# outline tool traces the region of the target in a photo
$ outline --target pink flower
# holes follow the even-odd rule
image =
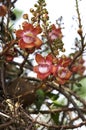
[[[54,74],[57,68],[52,64],[53,60],[52,56],[50,54],[45,58],[43,57],[39,54],[37,54],[36,57],[36,62],[39,64],[36,66],[34,66],[33,70],[35,70],[33,71],[37,73],[37,77],[41,79],[45,79],[47,77],[52,73]]]
[[[19,40],[18,43],[20,47],[20,48],[25,49],[23,48],[33,49],[35,46],[37,48],[41,46],[42,42],[37,36],[40,32],[41,34],[41,30],[40,26],[33,27],[33,25],[27,22],[24,22],[22,25],[23,29],[20,29],[16,31],[16,35]]]
[[[71,76],[72,74],[72,73],[68,68],[69,63],[70,64],[71,59],[66,57],[60,57],[57,61],[57,65],[56,78],[57,81],[56,82],[60,83],[58,84],[63,84],[67,82]]]
[[[51,31],[49,32],[48,36],[51,41],[58,39],[56,38],[62,39],[62,35],[61,28],[55,28],[57,27],[53,24],[51,27]]]
[[[56,78],[58,83],[61,84],[63,84],[67,82],[68,79],[69,81],[70,76],[71,78],[72,72],[66,67],[67,68],[63,67],[58,67],[57,73],[58,73]]]

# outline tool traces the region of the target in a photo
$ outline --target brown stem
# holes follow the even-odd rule
[[[5,85],[5,68],[4,63],[2,63],[1,70],[1,81],[3,92],[6,98],[7,93]]]
[[[27,61],[29,53],[27,53],[26,57],[25,57],[23,62],[21,63],[20,67],[20,71],[18,75],[19,77],[23,72],[23,68],[25,64]]]
[[[72,111],[76,111],[76,108],[74,107],[69,108],[67,107],[61,107],[63,108],[59,108],[50,110],[40,110],[39,112],[43,114],[47,114],[59,112],[65,112]],[[29,114],[38,114],[38,111],[32,111],[30,112],[29,110]],[[79,108],[81,112],[82,111],[84,113],[86,113],[86,109],[84,108]]]
[[[11,120],[5,123],[1,124],[0,125],[0,129],[2,129],[6,128],[13,123],[13,120]]]

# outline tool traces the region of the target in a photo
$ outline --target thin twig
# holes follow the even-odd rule
[[[5,123],[1,124],[0,125],[0,129],[2,129],[6,128],[13,123],[13,120],[11,120]]]
[[[11,120],[11,117],[6,114],[5,114],[1,112],[0,111],[0,115],[6,117],[6,118],[10,118]]]

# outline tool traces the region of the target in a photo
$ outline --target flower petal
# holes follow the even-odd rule
[[[39,73],[37,73],[37,77],[43,80],[43,79],[47,78],[50,74],[50,73],[43,74]]]
[[[21,30],[17,30],[16,32],[16,36],[19,38],[21,38],[23,35],[23,30],[19,29]]]
[[[63,35],[62,36],[61,28],[55,28],[57,27],[53,24],[51,27],[51,30],[48,35],[50,40],[52,41],[58,39],[56,38],[62,39]]]
[[[51,26],[52,30],[55,30],[56,28],[56,27],[53,23]]]
[[[66,67],[70,64],[71,60],[72,59],[65,57],[67,58],[63,59],[62,64],[65,68]]]
[[[40,73],[39,70],[39,66],[34,66],[33,69],[33,71],[37,73],[37,77],[41,79],[44,79],[49,76],[51,72],[49,71],[45,73]]]
[[[52,55],[50,54],[48,54],[46,58],[46,61],[48,61],[52,63],[53,59]]]
[[[33,29],[33,25],[25,21],[25,22],[22,23],[22,28],[23,26],[24,31],[27,30],[33,31],[34,27]]]
[[[34,43],[36,47],[40,47],[42,43],[42,41],[37,37],[35,37],[35,42]]]
[[[34,47],[34,43],[29,43],[29,44],[24,42],[23,39],[20,39],[18,45],[19,43],[20,48],[22,49],[26,48],[30,49]]]
[[[39,72],[39,66],[38,65],[33,67],[33,71],[37,73]]]
[[[42,32],[42,30],[40,26],[39,25],[37,26],[33,29],[33,33],[36,35]]]
[[[25,32],[23,37],[22,37],[24,42],[27,43],[31,43],[35,41],[35,38],[33,34],[31,33],[26,32],[26,34]]]
[[[73,72],[69,71],[66,73],[65,79],[67,80],[71,77],[72,73]]]
[[[51,71],[54,76],[56,75],[57,71],[57,66],[53,65],[52,66],[52,70]]]
[[[43,58],[40,54],[36,54],[36,62],[39,64],[43,64],[45,61],[44,56]]]
[[[56,80],[58,81],[55,81],[59,84],[63,84],[62,85],[66,83],[68,81],[64,79],[62,79],[57,77]]]

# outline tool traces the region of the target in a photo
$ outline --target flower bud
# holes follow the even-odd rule
[[[31,20],[33,22],[37,21],[36,20],[35,17],[32,17]]]
[[[46,6],[46,5],[45,1],[42,5],[45,6]]]
[[[33,13],[34,11],[33,7],[32,9],[31,7],[30,12]]]
[[[78,34],[81,35],[82,35],[82,28],[79,28],[77,31]]]
[[[23,18],[26,19],[28,19],[28,14],[23,14]]]
[[[34,7],[38,7],[37,3],[36,5],[35,3]]]
[[[62,48],[62,52],[65,52],[65,48]]]

